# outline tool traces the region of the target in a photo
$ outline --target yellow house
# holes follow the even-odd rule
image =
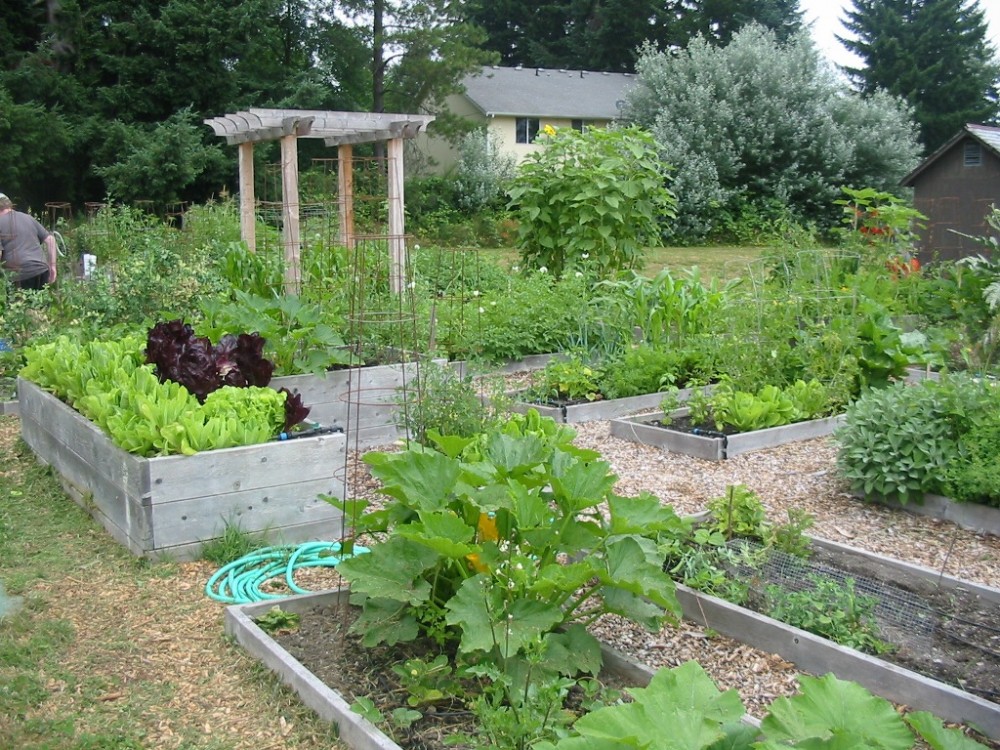
[[[627,91],[638,79],[632,74],[535,68],[489,66],[463,80],[464,92],[447,98],[445,105],[450,112],[484,126],[489,140],[515,156],[518,162],[538,147],[533,141],[546,125],[575,128],[602,127],[622,118]],[[458,151],[445,140],[429,132],[418,136],[417,146],[432,163],[432,172],[446,174],[457,163]]]

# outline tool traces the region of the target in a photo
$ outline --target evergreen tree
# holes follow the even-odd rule
[[[996,120],[998,113],[998,84],[1000,73],[995,51],[988,42],[986,20],[977,0],[852,0],[853,5],[845,13],[844,26],[851,36],[838,38],[847,49],[859,56],[864,65],[844,68],[857,89],[866,95],[882,89],[904,98],[913,108],[925,150],[931,152],[949,139],[967,122],[988,123]]]
[[[798,0],[550,0],[544,3],[525,0],[473,0],[466,4],[466,17],[486,30],[488,48],[498,52],[504,65],[633,72],[643,43],[661,49],[682,47],[699,34],[718,44],[727,44],[736,31],[752,21],[774,31],[782,41],[802,27]]]
[[[780,41],[785,41],[802,28],[802,15],[799,9],[799,0],[676,0],[676,15],[684,31],[685,38],[681,43],[685,45],[689,39],[699,34],[710,40],[722,45],[728,44],[736,32],[751,23],[755,23],[773,32]]]

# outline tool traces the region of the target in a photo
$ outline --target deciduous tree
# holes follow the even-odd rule
[[[665,161],[675,167],[672,188],[678,199],[678,234],[690,239],[706,236],[748,211],[786,209],[796,220],[832,223],[835,219],[833,202],[843,184],[893,190],[901,177],[917,163],[919,150],[914,127],[904,103],[884,93],[868,100],[851,93],[823,65],[809,37],[799,34],[782,44],[773,32],[754,24],[736,33],[728,46],[717,47],[700,37],[678,55],[645,48],[638,67],[640,86],[629,93],[631,117],[654,133]]]

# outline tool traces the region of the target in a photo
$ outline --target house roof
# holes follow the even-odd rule
[[[905,187],[912,187],[917,178],[929,167],[961,141],[970,136],[1000,159],[1000,128],[975,124],[967,124],[948,141],[929,156],[918,166],[901,180],[901,185]]]
[[[481,74],[467,77],[463,82],[467,98],[487,116],[555,117],[577,119],[615,119],[621,116],[627,90],[638,80],[633,74],[493,66],[484,68]]]

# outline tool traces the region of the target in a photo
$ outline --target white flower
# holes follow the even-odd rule
[[[539,267],[538,271],[543,274],[547,273],[547,267],[545,266],[541,266],[542,267]]]
[[[484,313],[485,311],[485,309],[483,307],[479,307],[478,310],[479,313]]]
[[[495,301],[491,301],[490,304],[492,306],[496,306],[497,302]]]
[[[479,290],[474,290],[472,293],[473,298],[474,297],[478,297],[480,295],[480,291]]]
[[[513,265],[511,270],[515,273],[518,273],[520,270],[519,266],[515,265]]]
[[[589,253],[584,253],[580,255],[582,259],[585,260],[589,258]]]
[[[416,285],[416,281],[412,281],[407,285],[409,289],[414,289]]]
[[[576,278],[580,278],[583,276],[582,272],[577,271],[575,274]]]
[[[413,247],[415,251],[419,251],[420,249],[420,245],[415,243]]]

